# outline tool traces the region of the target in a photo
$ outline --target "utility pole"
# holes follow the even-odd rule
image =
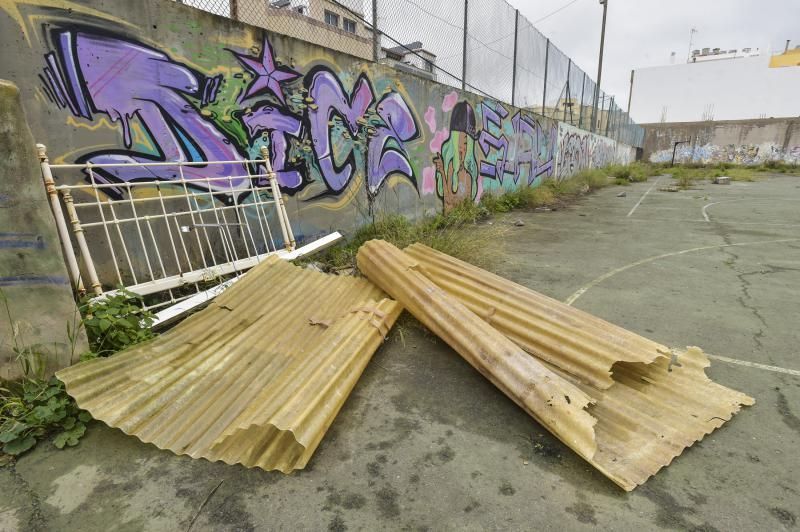
[[[629,94],[627,106],[627,114],[630,115],[631,104],[632,94],[634,79],[634,70],[632,70],[631,69]]]
[[[598,67],[598,72],[597,81],[595,89],[594,106],[593,104],[592,117],[591,132],[595,132],[596,128],[596,122],[597,110],[600,88],[601,84],[602,66],[604,46],[604,42],[606,23],[608,0],[600,0],[600,4],[603,5],[603,10],[600,45]]]

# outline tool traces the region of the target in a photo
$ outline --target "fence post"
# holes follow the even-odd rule
[[[578,127],[582,127],[582,121],[584,105],[583,105],[585,93],[585,89],[586,73],[583,73],[583,78],[581,95],[579,112],[579,116]]]
[[[544,72],[544,86],[543,90],[542,111],[542,116],[546,116],[546,102],[547,82],[547,78],[549,58],[549,45],[550,43],[549,38],[546,41],[545,69]]]
[[[462,90],[466,90],[467,68],[467,59],[468,25],[468,0],[464,0],[463,39],[462,51],[463,55],[462,62]]]
[[[380,58],[380,33],[378,27],[378,0],[372,0],[372,20],[373,42],[373,59],[375,63],[379,62]]]
[[[570,102],[570,84],[571,64],[572,66],[571,58],[568,58],[568,66],[566,83],[565,98],[563,116],[563,121],[566,122],[567,111],[567,107],[570,107],[570,114],[572,117]],[[570,118],[570,124],[573,122]]]
[[[608,110],[606,116],[606,121],[605,136],[608,136],[609,132],[609,129],[612,110],[613,108],[614,98],[612,95],[610,102]]]
[[[515,106],[516,87],[517,57],[518,35],[519,12],[518,8],[515,11],[515,21],[514,44],[513,58],[512,77],[512,87],[511,102],[512,106]]]

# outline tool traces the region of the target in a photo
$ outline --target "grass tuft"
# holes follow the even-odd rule
[[[480,265],[488,265],[500,229],[496,226],[480,223],[490,216],[490,212],[484,205],[466,201],[444,214],[437,214],[418,223],[413,223],[401,215],[390,215],[358,229],[348,241],[330,249],[324,254],[314,259],[325,271],[338,271],[352,268],[356,270],[356,259],[357,251],[363,243],[373,239],[383,239],[400,248],[418,242],[458,258]]]

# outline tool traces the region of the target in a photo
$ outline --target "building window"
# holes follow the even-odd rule
[[[355,34],[356,32],[356,22],[352,20],[347,18],[343,18],[343,27],[344,31]]]
[[[326,23],[330,25],[334,26],[338,28],[339,24],[339,15],[325,9],[324,15]]]

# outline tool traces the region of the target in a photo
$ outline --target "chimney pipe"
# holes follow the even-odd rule
[[[788,52],[791,40],[789,39],[787,39],[786,42],[784,53],[786,53]]]

